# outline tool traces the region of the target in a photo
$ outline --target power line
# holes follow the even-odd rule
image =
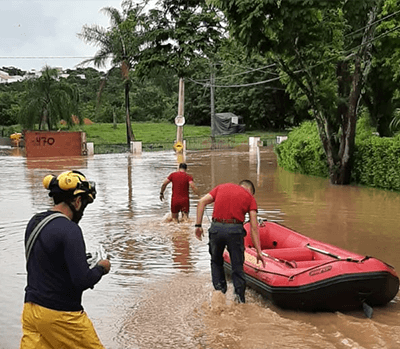
[[[367,25],[354,31],[354,32],[345,35],[345,37],[347,37],[353,35],[363,30],[369,26],[375,25],[376,24],[396,15],[396,14],[400,13],[400,10],[398,10],[393,13],[379,19],[373,22],[369,25]]]
[[[321,62],[314,64],[306,69],[312,69],[322,64],[324,64],[338,57],[343,54],[351,52],[361,47],[361,46],[369,44],[399,29],[400,25],[396,27],[389,30],[363,44],[358,45],[350,49],[344,50],[331,58]],[[0,59],[83,59],[92,58],[92,56],[0,56]],[[276,81],[280,79],[280,77],[276,77],[274,78],[258,82],[244,84],[222,85],[213,85],[214,87],[223,88],[242,87],[246,87],[258,85]],[[248,70],[243,72],[225,76],[217,78],[220,79],[224,79],[235,76],[247,74],[257,71],[272,67],[276,65],[276,62],[263,67],[257,68],[246,68],[250,70]],[[207,87],[211,86],[208,79],[205,79],[197,81],[189,78],[191,82]],[[371,25],[374,25],[395,15],[400,13],[400,10],[373,22]],[[346,37],[352,35],[366,28],[366,26],[344,36]],[[295,74],[300,73],[305,71],[305,68],[294,72]],[[271,87],[270,89],[285,90],[281,88],[275,88]]]
[[[223,88],[240,87],[246,87],[264,84],[267,83],[279,80],[280,78],[281,77],[277,77],[272,79],[251,83],[243,84],[237,85],[239,84],[233,85],[213,85],[213,87]],[[209,83],[205,83],[188,78],[188,80],[194,83],[201,85],[205,87],[209,87],[212,85]],[[268,89],[281,90],[286,90],[282,88],[268,87]]]
[[[363,44],[358,45],[350,49],[344,50],[330,58],[324,61],[319,62],[313,65],[308,67],[307,69],[312,69],[316,67],[329,62],[344,54],[354,51],[358,49],[363,46],[367,45],[382,38],[399,29],[400,29],[400,25],[399,25],[366,42]],[[244,84],[224,85],[213,85],[214,87],[223,88],[227,88],[246,87],[258,85],[267,83],[279,80],[281,77],[277,77],[271,79],[258,82]],[[192,79],[188,79],[197,84],[202,85],[206,87],[211,87],[210,83],[203,83],[199,81],[196,81]],[[297,74],[305,71],[305,69],[301,69],[293,73]],[[389,16],[385,17],[386,18],[390,17],[400,12],[399,10],[393,14]],[[270,88],[273,89],[283,90],[285,89],[279,88]],[[240,73],[232,75],[232,76],[241,74]],[[245,73],[249,73],[252,71],[244,72]],[[259,68],[260,70],[263,68]],[[274,64],[270,65],[273,66]]]
[[[389,34],[394,31],[399,30],[400,26],[391,29],[385,32],[373,39],[363,44],[358,45],[352,48],[344,50],[339,54],[325,61],[320,62],[313,65],[309,67],[311,69],[315,67],[328,62],[343,54],[354,51],[363,45],[366,45],[375,41]],[[358,29],[351,33],[345,35],[344,38],[355,34],[363,30],[369,26],[375,25],[400,13],[400,10],[398,10],[371,23],[371,24]],[[262,84],[274,81],[279,80],[279,77],[276,78],[259,82],[239,85],[235,85],[219,86],[215,85],[215,87],[244,87]],[[261,68],[253,69],[250,68],[250,70],[245,72],[234,74],[217,78],[219,80],[234,76],[250,73],[253,71],[260,70],[271,67],[276,65],[275,63]],[[294,73],[299,73],[305,70],[299,70]]]
[[[242,72],[230,75],[222,76],[223,77],[218,77],[218,79],[225,79],[231,77],[247,74],[257,71],[263,70],[269,68],[276,66],[276,63],[273,63],[266,66],[258,68],[245,68],[249,70]],[[229,65],[234,66],[232,67],[237,67],[237,65],[235,65],[227,63]],[[277,75],[276,73],[267,72],[268,74],[272,74]]]
[[[363,30],[369,26],[375,25],[394,16],[400,12],[400,10],[398,10],[371,23],[371,24],[358,29],[348,34],[343,36],[346,37],[353,35]],[[246,67],[247,71],[225,76],[215,78],[220,80],[240,75],[248,74],[255,71],[261,70],[272,67],[277,64],[274,63],[267,66],[259,68],[247,68]],[[279,80],[279,77],[267,80],[254,83],[243,84],[239,85],[228,85],[224,86],[220,85],[214,85],[214,87],[245,87],[267,83]],[[313,65],[308,68],[311,69],[315,67],[328,62],[343,54],[356,50],[363,45],[361,44],[352,48],[344,50],[339,54],[325,61],[320,62]],[[375,38],[364,44],[366,45],[379,39],[400,28],[400,26],[398,26],[389,30]],[[205,79],[197,81],[190,79],[192,82],[204,85],[205,86],[210,86],[209,82],[208,84],[209,79]],[[294,73],[299,73],[305,70],[299,70]],[[199,81],[206,81],[203,84]]]

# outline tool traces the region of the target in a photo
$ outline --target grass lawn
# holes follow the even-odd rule
[[[126,143],[126,123],[116,124],[116,128],[112,123],[105,123],[103,124],[82,125],[81,127],[84,132],[86,132],[88,142],[92,142],[95,144],[121,144]],[[173,142],[176,138],[176,125],[168,123],[132,123],[132,127],[135,139],[143,143],[160,142]],[[208,137],[210,134],[210,127],[196,126],[184,125],[184,137]]]
[[[86,134],[87,142],[92,142],[96,145],[126,144],[126,127],[125,123],[116,124],[110,123],[96,123],[89,125],[77,125],[69,129],[71,131],[84,131]],[[176,138],[177,126],[171,123],[137,122],[132,122],[132,128],[136,140],[140,141],[144,144],[149,143],[163,143],[174,142]],[[238,144],[248,144],[248,137],[260,137],[261,140],[267,140],[276,139],[276,135],[286,135],[286,132],[249,131],[241,134],[233,134],[234,142]],[[183,139],[194,138],[209,138],[211,135],[211,126],[196,126],[186,124],[183,128]],[[8,137],[11,133],[22,131],[20,125],[5,127],[1,127],[2,131],[4,137]],[[60,130],[69,130],[64,126],[60,125]]]
[[[117,124],[115,128],[112,123],[104,123],[100,124],[84,125],[78,126],[86,133],[88,142],[92,142],[96,145],[105,144],[122,144],[126,143],[126,128],[125,123]],[[135,139],[144,143],[161,142],[173,142],[176,138],[176,125],[169,123],[137,123],[133,122],[132,127]],[[262,139],[260,140],[276,138],[277,135],[284,135],[287,133],[283,132],[250,131],[242,134],[235,134],[235,141],[239,143],[248,143],[248,137],[257,136]],[[210,137],[211,133],[211,128],[208,126],[201,126],[185,125],[183,128],[183,139],[194,137],[205,138]]]

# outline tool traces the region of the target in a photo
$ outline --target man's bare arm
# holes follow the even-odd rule
[[[206,206],[214,201],[214,198],[209,194],[207,194],[201,198],[198,203],[196,211],[196,218],[195,225],[196,229],[195,230],[195,234],[198,240],[202,240],[202,236],[204,235],[203,230],[201,226],[203,218],[204,211]]]
[[[160,192],[160,200],[162,201],[164,198],[164,192],[167,186],[170,182],[170,181],[167,177],[162,184]]]
[[[189,184],[193,191],[197,196],[200,196],[200,193],[198,189],[193,181],[190,181]]]
[[[260,238],[258,228],[257,215],[257,211],[252,209],[249,213],[250,220],[251,236],[253,244],[256,249],[257,253],[257,262],[260,260],[265,268],[265,262],[263,258],[261,249]]]

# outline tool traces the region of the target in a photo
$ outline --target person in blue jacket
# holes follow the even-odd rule
[[[43,181],[44,187],[49,190],[49,196],[53,198],[55,204],[50,210],[34,215],[28,223],[25,233],[25,242],[27,281],[22,318],[22,329],[23,333],[20,345],[20,349],[31,348],[104,348],[97,335],[93,325],[82,306],[82,295],[85,290],[93,287],[102,277],[110,271],[111,264],[108,259],[99,260],[92,268],[88,263],[84,239],[79,223],[88,204],[92,203],[97,195],[94,182],[89,182],[82,173],[77,171],[69,171],[61,174],[57,177],[50,175],[45,177]]]

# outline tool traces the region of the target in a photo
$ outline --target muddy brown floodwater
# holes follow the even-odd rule
[[[43,177],[50,173],[58,173],[71,168],[80,170],[97,183],[98,195],[95,203],[89,206],[81,222],[88,251],[102,244],[111,257],[112,269],[94,288],[84,293],[83,303],[104,345],[110,349],[198,348],[295,349],[338,348],[400,348],[400,308],[398,296],[385,307],[375,308],[372,319],[366,318],[362,311],[327,313],[309,313],[283,310],[276,307],[253,290],[246,289],[246,304],[234,305],[231,282],[226,296],[213,292],[211,282],[207,238],[201,242],[195,239],[193,224],[197,197],[191,196],[191,222],[177,224],[167,223],[171,187],[166,188],[166,202],[159,202],[160,185],[168,174],[176,169],[179,160],[174,152],[156,152],[139,155],[115,154],[54,161],[36,161],[25,158],[18,149],[1,148],[0,153],[0,275],[1,288],[0,349],[18,349],[21,333],[20,319],[26,280],[23,241],[25,225],[33,214],[50,207],[51,202],[41,183]],[[256,156],[245,147],[232,150],[209,152],[187,152],[184,159],[201,193],[206,194],[213,186],[225,182],[236,182],[247,177],[256,184],[256,197],[259,207],[259,217],[279,222],[310,237],[330,243],[352,251],[382,259],[400,270],[398,215],[400,211],[400,194],[369,188],[331,186],[328,180],[289,173],[277,167],[273,148],[262,148],[259,164]],[[204,217],[204,227],[209,226],[210,209]]]

